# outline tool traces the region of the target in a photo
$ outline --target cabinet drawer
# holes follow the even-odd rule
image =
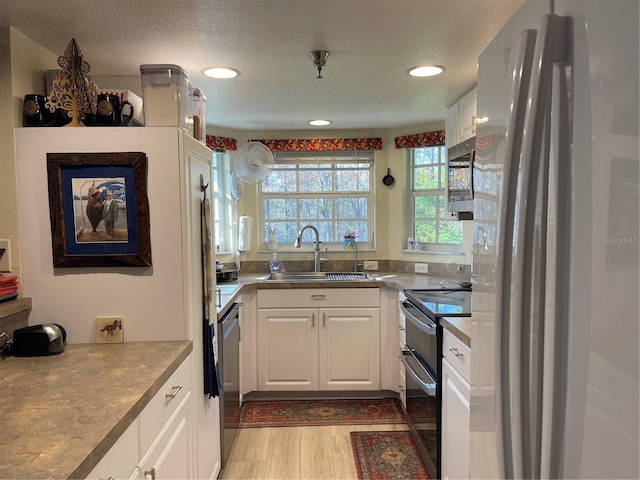
[[[140,442],[142,456],[146,453],[153,443],[163,428],[189,393],[191,388],[191,355],[177,369],[140,414]]]
[[[471,349],[461,341],[444,328],[443,341],[443,355],[457,371],[470,384],[471,358]]]
[[[325,307],[379,307],[380,303],[380,288],[349,288],[319,289],[258,289],[258,308],[312,308],[316,307],[320,308]]]

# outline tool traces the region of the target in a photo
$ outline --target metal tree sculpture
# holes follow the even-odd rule
[[[96,112],[96,86],[86,74],[90,71],[90,66],[83,58],[75,39],[72,39],[68,45],[63,56],[58,57],[58,65],[62,68],[53,80],[52,89],[48,97],[47,106],[52,113],[58,108],[64,110],[71,121],[65,126],[84,126],[82,122],[83,114]]]

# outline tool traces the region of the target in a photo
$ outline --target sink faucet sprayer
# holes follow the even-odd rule
[[[314,272],[320,272],[319,258],[320,246],[319,233],[316,227],[311,225],[307,225],[302,227],[298,233],[294,246],[296,248],[300,248],[302,241],[302,236],[303,232],[307,229],[312,229],[315,234],[314,261]]]

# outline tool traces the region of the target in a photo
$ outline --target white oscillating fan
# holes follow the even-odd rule
[[[264,144],[255,141],[251,141],[244,144],[235,152],[232,165],[232,174],[241,181],[248,184],[256,184],[265,180],[269,174],[271,166],[274,164],[274,157],[271,151]]]
[[[231,174],[231,193],[232,197],[236,200],[240,200],[244,193],[244,184],[233,171]]]

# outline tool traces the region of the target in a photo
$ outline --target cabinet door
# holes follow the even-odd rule
[[[457,102],[455,104],[448,108],[446,117],[445,122],[445,144],[447,148],[451,147],[457,144],[459,136],[458,131],[458,115],[459,117],[458,108],[459,106]]]
[[[276,390],[317,390],[318,386],[318,309],[258,309],[258,389],[263,391]]]
[[[320,378],[320,390],[376,390],[380,388],[380,308],[358,308],[348,309],[326,308],[320,310],[319,356]]]
[[[469,447],[470,435],[469,430],[470,408],[469,402],[470,398],[470,386],[445,358],[443,360],[443,368],[442,389],[443,393],[442,404],[442,432],[441,471],[443,479],[458,479],[469,478]]]
[[[458,121],[459,125],[458,132],[459,136],[457,144],[474,136],[476,132],[475,125],[477,98],[477,89],[474,88],[460,99],[459,102],[458,114],[459,116]]]
[[[182,479],[193,478],[192,467],[191,425],[188,404],[187,402],[162,435],[147,456],[141,463],[142,478],[169,479]]]

